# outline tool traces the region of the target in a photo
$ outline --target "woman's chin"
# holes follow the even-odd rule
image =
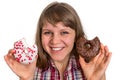
[[[69,59],[69,56],[64,57],[66,56],[54,56],[53,58],[52,56],[53,61],[60,62],[64,62]]]
[[[64,61],[64,58],[62,57],[56,57],[52,58],[53,60],[54,61],[60,62]]]

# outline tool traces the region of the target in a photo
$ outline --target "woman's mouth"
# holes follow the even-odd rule
[[[57,48],[53,47],[55,48],[50,48],[54,51],[59,51],[63,49],[63,47],[55,47]]]

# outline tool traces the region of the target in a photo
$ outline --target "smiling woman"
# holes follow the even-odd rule
[[[45,24],[42,30],[42,44],[44,49],[50,56],[53,60],[57,62],[58,61],[62,63],[67,60],[64,59],[68,58],[66,59],[70,58],[67,56],[71,55],[69,54],[71,51],[74,45],[75,39],[75,31],[69,27],[64,26],[62,22],[57,23],[54,27],[52,24],[51,24],[47,22],[46,21],[46,26]]]
[[[82,8],[83,7],[78,7],[81,9],[77,9],[77,4],[82,4],[79,6],[86,6],[81,3],[87,4],[85,1],[85,3],[81,1],[82,2],[69,1],[65,3],[64,1],[62,2],[53,2],[46,6],[41,13],[38,23],[37,28],[35,40],[35,42],[38,48],[38,55],[34,61],[30,64],[22,64],[16,61],[13,55],[14,53],[14,49],[10,49],[7,54],[4,58],[6,62],[12,71],[17,75],[20,80],[68,80],[72,80],[70,79],[77,80],[86,80],[84,79],[91,80],[105,80],[105,75],[106,69],[108,66],[111,56],[111,52],[109,52],[108,46],[104,46],[101,42],[100,49],[100,50],[97,56],[92,59],[89,63],[86,63],[82,57],[77,53],[76,48],[76,42],[81,36],[86,37],[86,35],[83,30],[80,19],[76,11],[74,10],[81,10]],[[19,26],[21,30],[20,33],[27,32],[24,36],[31,36],[31,31],[29,35],[29,31],[31,27],[31,21],[30,23],[28,19],[33,20],[32,24],[33,22],[34,24],[34,19],[35,18],[31,19],[27,17],[28,16],[25,12],[26,16],[28,20],[24,20],[26,23],[28,27],[25,27],[26,25],[22,26],[22,30],[20,25],[17,25],[17,28],[16,25],[17,23],[13,22],[15,27],[19,32],[18,28]],[[30,3],[35,5],[37,4],[42,6],[38,8],[43,8],[43,5],[50,3],[48,2],[42,1],[40,0],[40,2],[35,4],[33,3]],[[10,29],[8,30],[11,30],[7,32],[14,32],[14,35],[17,35],[16,37],[12,35],[12,39],[20,37],[21,35],[18,36],[18,33],[17,31],[13,31]],[[31,4],[29,9],[27,5],[29,15],[34,16],[30,13],[35,11],[29,11],[30,10],[32,10],[33,6]],[[15,20],[20,23],[22,20],[20,22],[17,18],[20,17],[19,19],[24,19],[20,16],[14,18],[16,19]],[[90,19],[91,23],[93,21],[96,25],[96,22],[92,20],[94,17]],[[11,37],[5,42],[8,42],[8,40],[13,43],[14,40],[10,41]],[[88,13],[88,11],[86,15],[84,11],[84,17],[88,16]],[[27,11],[25,6],[25,4],[23,8],[23,6],[21,7]],[[85,9],[89,9],[88,8],[87,6],[83,8]],[[19,11],[19,9],[22,10],[20,6],[17,10]],[[90,28],[86,30],[90,30],[89,31],[93,28],[87,27]],[[71,6],[71,5],[75,6],[75,9]],[[30,4],[27,1],[26,4]],[[38,15],[35,20],[38,19]],[[8,26],[12,26],[10,24],[6,26]],[[91,34],[96,30],[91,30],[93,31]],[[87,5],[91,7],[90,4]],[[38,11],[40,10],[42,9],[38,9]],[[15,13],[19,13],[21,12],[17,12]],[[10,77],[8,78],[12,80]],[[22,16],[23,17],[25,18],[25,16]],[[89,12],[89,13],[93,13],[91,12]],[[86,19],[89,20],[89,18]],[[33,29],[30,30],[33,31]],[[87,10],[82,10],[85,11]],[[36,16],[36,11],[35,14]],[[83,13],[82,11],[81,14]],[[15,80],[17,79],[12,79]]]

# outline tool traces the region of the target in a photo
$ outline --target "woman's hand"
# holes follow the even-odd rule
[[[88,63],[87,64],[81,56],[80,57],[80,61],[79,59],[82,68],[85,76],[86,76],[87,80],[105,80],[105,72],[108,65],[110,61],[111,57],[111,52],[109,52],[108,47],[103,45],[104,44],[101,44],[101,48],[99,54],[92,60]]]
[[[22,80],[32,80],[33,78],[34,73],[36,66],[37,57],[36,56],[36,60],[30,64],[22,64],[16,61],[13,55],[15,51],[16,50],[10,49],[12,50],[9,50],[8,54],[4,56],[4,58],[6,62],[8,65],[17,76]]]

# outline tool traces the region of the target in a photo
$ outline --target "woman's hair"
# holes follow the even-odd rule
[[[62,22],[65,26],[69,27],[74,30],[75,30],[76,34],[75,39],[75,41],[80,37],[85,35],[82,27],[80,19],[78,15],[74,9],[73,8],[73,7],[66,3],[58,2],[53,2],[47,6],[43,11],[41,14],[41,15],[38,22],[36,36],[36,42],[35,40],[37,47],[38,45],[38,54],[37,67],[42,68],[42,69],[46,67],[47,67],[48,63],[48,55],[44,50],[42,46],[41,35],[43,26],[47,23],[46,22],[52,23],[50,24],[54,25],[59,22]],[[75,56],[78,57],[78,56],[75,50],[75,44],[74,47],[72,51],[74,50],[75,52]]]

